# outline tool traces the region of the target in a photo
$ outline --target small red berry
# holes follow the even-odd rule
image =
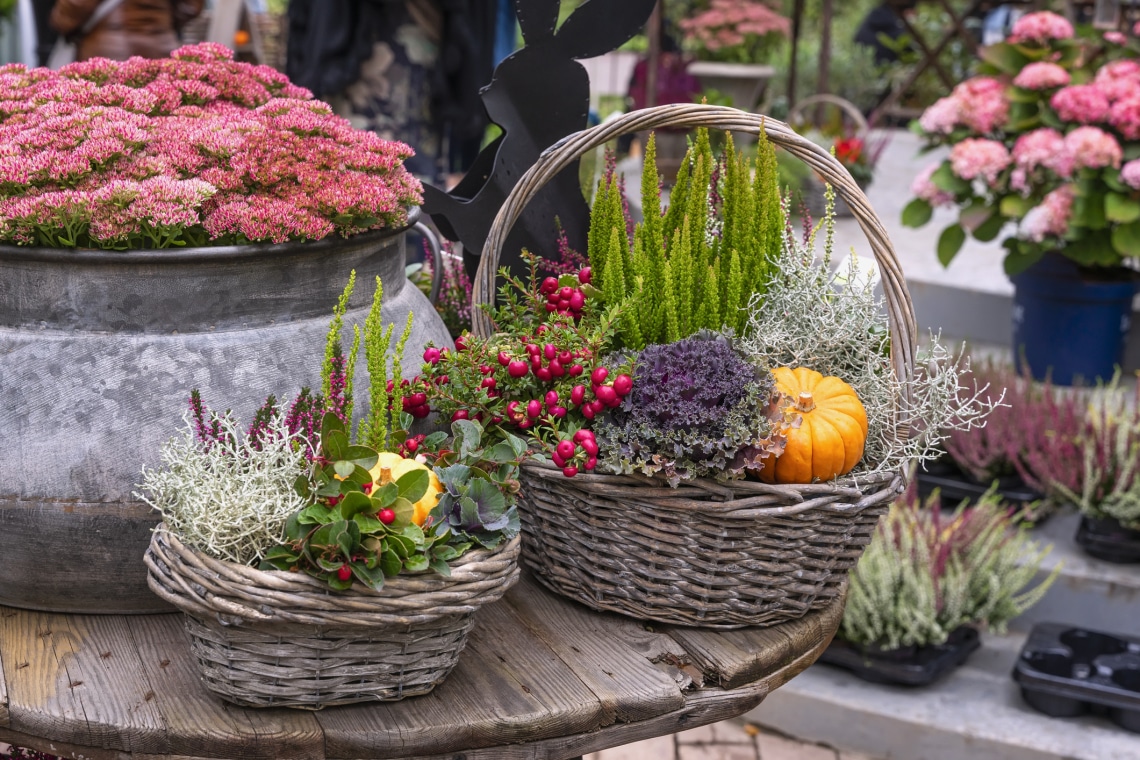
[[[497,360],[500,365],[505,367],[509,365],[511,361],[510,356],[506,352],[500,351],[497,356]]]
[[[574,455],[576,451],[576,444],[571,440],[567,439],[563,439],[556,445],[556,452],[562,459],[567,460],[571,459]]]
[[[607,406],[612,407],[621,402],[613,387],[605,385],[599,385],[595,391],[596,398]]]
[[[585,469],[590,470],[595,469],[597,462],[597,456],[591,456],[587,458],[585,465]]]
[[[555,390],[550,390],[545,394],[544,399],[545,404],[547,408],[552,407],[556,405],[559,399],[559,395]]]
[[[395,511],[389,508],[386,508],[379,511],[377,516],[381,523],[387,525],[391,524],[395,521],[396,517]]]
[[[583,428],[578,430],[573,434],[572,439],[574,442],[579,443],[588,438],[593,439],[594,435],[592,431]]]
[[[525,376],[529,371],[529,366],[526,362],[520,361],[510,361],[508,368],[508,373],[511,378],[520,378]]]
[[[585,297],[581,290],[577,290],[568,298],[570,310],[579,311],[584,307]]]
[[[576,377],[580,376],[584,371],[584,367],[580,364],[572,364],[566,372],[572,377]]]
[[[464,409],[458,409],[451,417],[451,421],[464,420],[468,420],[470,416],[468,410]]]
[[[605,382],[609,374],[608,369],[604,367],[597,367],[592,371],[590,376],[592,384],[596,385],[600,385]]]
[[[578,276],[579,282],[582,284],[590,284],[591,280],[591,267],[586,267],[579,271]]]
[[[485,364],[481,364],[479,368],[480,373],[485,375],[490,374],[494,369],[490,366]]]
[[[361,489],[364,494],[370,494],[373,487],[373,483],[369,482],[370,483],[365,483],[361,485]]]
[[[425,404],[427,401],[427,395],[421,392],[420,392],[409,395],[405,400],[409,402],[411,406],[419,406]]]
[[[435,379],[435,385],[445,385],[449,383],[449,375],[442,375]]]
[[[587,453],[590,457],[596,457],[598,453],[598,446],[596,442],[593,438],[587,438],[580,441],[580,445]]]
[[[565,371],[561,363],[556,359],[551,361],[548,368],[553,377],[561,377],[565,375]]]
[[[430,406],[426,404],[412,408],[409,412],[414,418],[419,419],[427,417],[431,411]]]
[[[543,355],[548,361],[555,359],[558,353],[557,348],[552,344],[546,343],[543,348]]]
[[[578,468],[574,466],[570,466],[563,468],[564,477],[575,477],[578,473]]]
[[[633,382],[631,377],[622,373],[616,377],[613,382],[613,388],[616,394],[621,397],[627,396],[631,391]]]
[[[339,495],[336,495],[328,497],[328,506],[333,507],[338,504],[342,497]]]
[[[559,352],[557,356],[558,361],[563,364],[568,364],[572,361],[573,357],[570,351],[564,350]]]
[[[558,304],[549,303],[544,305],[547,311],[553,314],[554,312],[558,311]]]
[[[556,278],[552,277],[546,277],[541,284],[540,288],[540,292],[544,294],[549,294],[558,290],[558,282]]]
[[[564,418],[567,412],[566,408],[562,406],[555,406],[549,410],[552,416],[558,419]]]
[[[486,377],[481,381],[480,387],[493,389],[497,386],[497,381],[492,377]]]
[[[467,349],[467,345],[468,335],[464,334],[457,337],[454,341],[456,350],[461,352]]]
[[[543,367],[536,370],[535,374],[538,379],[543,382],[550,382],[553,378],[553,373],[551,369]]]
[[[439,362],[441,354],[439,349],[434,347],[429,347],[423,351],[423,357],[424,361],[433,365],[437,364]]]
[[[537,344],[531,343],[526,345],[526,350],[528,355],[533,356],[540,354],[541,348]]]
[[[414,439],[409,439],[404,443],[404,447],[408,453],[413,454],[417,451],[419,447],[419,443]]]
[[[587,403],[582,406],[580,410],[583,415],[588,419],[594,419],[595,415],[594,409],[591,403]]]
[[[536,399],[532,399],[527,404],[527,416],[532,419],[537,419],[541,413],[542,409],[542,403]]]
[[[338,569],[337,574],[340,581],[344,582],[350,580],[352,576],[352,572],[350,566],[347,564],[342,564],[342,566]]]
[[[563,286],[559,291],[559,300],[568,300],[571,296],[575,290],[575,289],[569,286]]]
[[[572,388],[570,396],[570,402],[576,406],[581,406],[585,398],[586,389],[584,385],[577,385]]]

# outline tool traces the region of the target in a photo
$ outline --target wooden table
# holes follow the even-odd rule
[[[289,709],[245,709],[227,705],[203,689],[190,655],[181,615],[113,616],[58,615],[0,607],[0,741],[86,760],[228,758],[403,758],[483,760],[564,759],[737,716],[758,705],[765,696],[810,665],[830,640],[842,617],[842,601],[793,623],[770,628],[722,632],[645,625],[613,614],[600,614],[551,594],[525,575],[503,600],[482,610],[463,656],[449,678],[430,694],[398,702],[332,707],[316,713]]]

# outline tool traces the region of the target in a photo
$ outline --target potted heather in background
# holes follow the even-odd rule
[[[1094,391],[1084,428],[1073,442],[1075,449],[1075,476],[1066,482],[1054,481],[1053,486],[1077,507],[1082,516],[1075,541],[1090,555],[1110,562],[1125,563],[1140,563],[1140,409],[1136,395],[1113,383]]]
[[[920,226],[930,222],[935,207],[957,208],[958,218],[939,235],[936,255],[945,266],[950,264],[968,235],[985,242],[1002,237],[1005,269],[1014,284],[1014,354],[1025,359],[1034,377],[1063,385],[1109,379],[1121,360],[1135,286],[1134,270],[1127,265],[1140,254],[1140,62],[1137,42],[1118,32],[1077,34],[1068,20],[1051,12],[1037,12],[1019,18],[1006,41],[982,49],[982,75],[967,80],[925,111],[916,126],[929,147],[948,146],[950,155],[927,168],[914,182],[915,199],[903,210],[903,224]]]
[[[1036,383],[1025,369],[1020,374],[1008,363],[991,360],[974,364],[969,374],[973,385],[981,388],[993,407],[984,425],[950,431],[942,445],[947,455],[917,470],[916,477],[920,497],[927,497],[937,487],[945,502],[974,501],[992,489],[1006,503],[1020,508],[1019,517],[1030,522],[1040,522],[1070,500],[1058,490],[1057,483],[1073,486],[1079,466],[1079,438],[1086,425],[1086,400],[1080,395],[1047,383]]]
[[[1057,575],[1058,569],[1033,588],[1028,588],[1050,548],[1041,548],[1017,529],[1008,511],[991,492],[972,506],[943,511],[937,496],[922,504],[912,494],[894,502],[852,575],[843,620],[835,641],[821,657],[821,661],[852,670],[858,677],[874,682],[916,686],[930,684],[963,663],[980,646],[979,631],[1003,632],[1008,622],[1040,600]]]
[[[419,316],[405,350],[417,357],[428,340],[447,346],[450,337],[427,300],[415,287],[406,287],[403,231],[417,216],[421,186],[403,167],[410,148],[355,129],[273,69],[236,62],[224,46],[205,44],[183,47],[166,60],[88,60],[53,71],[10,65],[0,68],[0,320],[8,340],[0,360],[0,435],[19,455],[0,462],[0,501],[8,518],[0,538],[0,604],[72,612],[117,613],[167,610],[146,588],[141,557],[157,519],[131,492],[140,464],[153,464],[191,386],[238,408],[252,408],[282,383],[313,386],[317,379],[307,358],[322,351],[327,317],[352,269],[368,282],[383,277],[385,319],[401,324],[412,310]],[[349,317],[362,321],[369,304],[357,295],[347,305]],[[46,550],[56,556],[52,573],[38,572]]]

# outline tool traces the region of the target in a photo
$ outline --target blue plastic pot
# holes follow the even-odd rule
[[[1091,383],[1110,379],[1122,360],[1131,320],[1133,298],[1136,292],[1136,273],[1123,267],[1094,270],[1080,267],[1059,253],[1050,253],[1022,274],[1011,277],[1015,287],[1013,306],[1013,346],[1016,356],[1027,364],[1036,380],[1050,377],[1057,385],[1071,385],[1077,382]]]

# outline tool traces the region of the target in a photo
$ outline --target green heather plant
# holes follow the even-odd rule
[[[1126,528],[1140,530],[1140,392],[1131,398],[1119,386],[1119,377],[1112,382],[1096,390],[1090,405],[1085,429],[1077,441],[1079,464],[1076,482],[1067,484],[1054,481],[1052,485],[1084,514],[1093,519],[1116,519]]]
[[[1045,580],[1026,591],[1051,547],[1042,548],[1014,526],[1013,519],[991,492],[975,505],[946,516],[942,511],[936,494],[924,505],[905,497],[892,505],[852,575],[840,636],[854,644],[886,650],[944,644],[951,632],[963,625],[982,626],[1002,633],[1009,621],[1039,601],[1059,573],[1059,565]]]
[[[740,334],[747,321],[746,307],[770,279],[772,263],[781,251],[784,216],[777,187],[775,151],[761,133],[756,163],[735,151],[730,135],[727,140],[723,162],[715,160],[706,129],[701,129],[683,160],[664,215],[651,212],[662,207],[654,139],[651,135],[645,154],[641,192],[645,218],[628,238],[618,180],[611,174],[600,183],[591,216],[588,244],[592,283],[608,305],[620,306],[618,345],[631,349],[677,341],[702,329],[718,331],[726,327]]]

